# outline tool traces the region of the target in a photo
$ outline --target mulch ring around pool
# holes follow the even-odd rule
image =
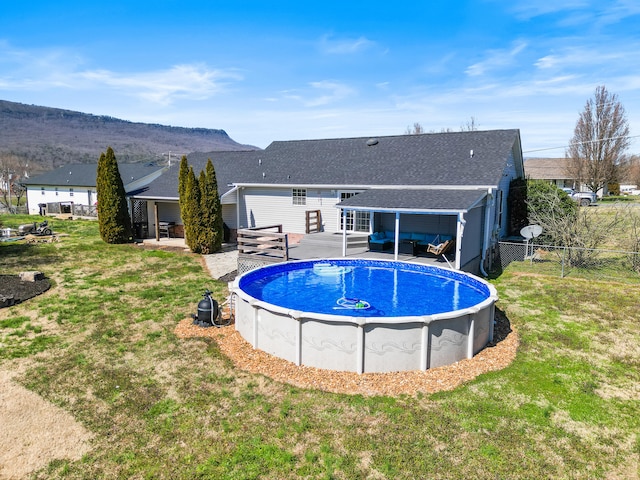
[[[290,362],[255,349],[236,331],[234,325],[217,328],[213,327],[204,328],[193,324],[193,318],[182,319],[173,332],[180,338],[211,338],[218,344],[221,351],[241,370],[264,375],[276,381],[303,388],[323,390],[337,393],[392,396],[407,395],[413,396],[419,393],[429,394],[445,390],[450,390],[487,372],[504,369],[514,360],[519,343],[518,335],[503,312],[496,308],[496,321],[493,341],[471,359],[466,359],[453,364],[424,371],[408,371],[388,373],[357,373],[328,370],[305,366],[298,366]]]

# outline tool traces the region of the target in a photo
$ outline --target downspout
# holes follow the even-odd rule
[[[484,267],[484,264],[486,260],[487,252],[489,246],[491,231],[491,217],[494,210],[494,200],[493,189],[489,187],[487,194],[486,202],[485,219],[485,231],[483,241],[482,253],[481,257],[480,266],[480,270],[481,274],[485,277],[489,276]]]

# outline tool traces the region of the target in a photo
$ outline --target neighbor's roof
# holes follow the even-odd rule
[[[445,211],[467,211],[479,204],[486,195],[486,190],[435,189],[426,190],[404,189],[370,189],[353,196],[339,203],[336,207],[347,207],[351,209],[401,211],[406,210],[411,211],[436,212],[441,213]]]
[[[97,175],[97,163],[95,164],[72,164],[63,166],[51,171],[23,180],[22,183],[26,185],[76,186],[77,187],[95,187]],[[145,177],[163,168],[162,166],[147,164],[119,164],[118,168],[124,184],[125,185]]]
[[[568,159],[564,158],[526,158],[524,164],[525,174],[527,178],[538,180],[567,180],[572,178],[568,171]]]
[[[207,158],[211,158],[216,171],[219,192],[222,196],[235,185],[274,185],[355,187],[364,188],[372,186],[447,186],[478,187],[497,186],[509,161],[515,160],[517,173],[522,174],[522,162],[519,130],[514,129],[413,135],[312,140],[275,141],[262,151],[196,153],[187,157],[197,176],[205,166]],[[179,164],[176,164],[137,196],[141,198],[177,198]]]

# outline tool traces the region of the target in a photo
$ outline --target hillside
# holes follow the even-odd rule
[[[106,116],[99,116],[67,110],[23,104],[0,100],[0,156],[12,155],[22,164],[28,163],[32,172],[52,169],[64,164],[97,162],[100,155],[109,145],[113,148],[120,163],[159,161],[166,160],[169,152],[177,159],[178,155],[194,152],[253,150],[258,148],[239,144],[230,138],[223,129],[186,128],[130,122]]]

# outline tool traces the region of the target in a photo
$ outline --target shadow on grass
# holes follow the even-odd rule
[[[512,333],[511,324],[509,319],[503,310],[496,308],[495,311],[495,320],[494,329],[493,340],[486,345],[486,348],[494,347],[502,341],[506,339],[509,334]]]

